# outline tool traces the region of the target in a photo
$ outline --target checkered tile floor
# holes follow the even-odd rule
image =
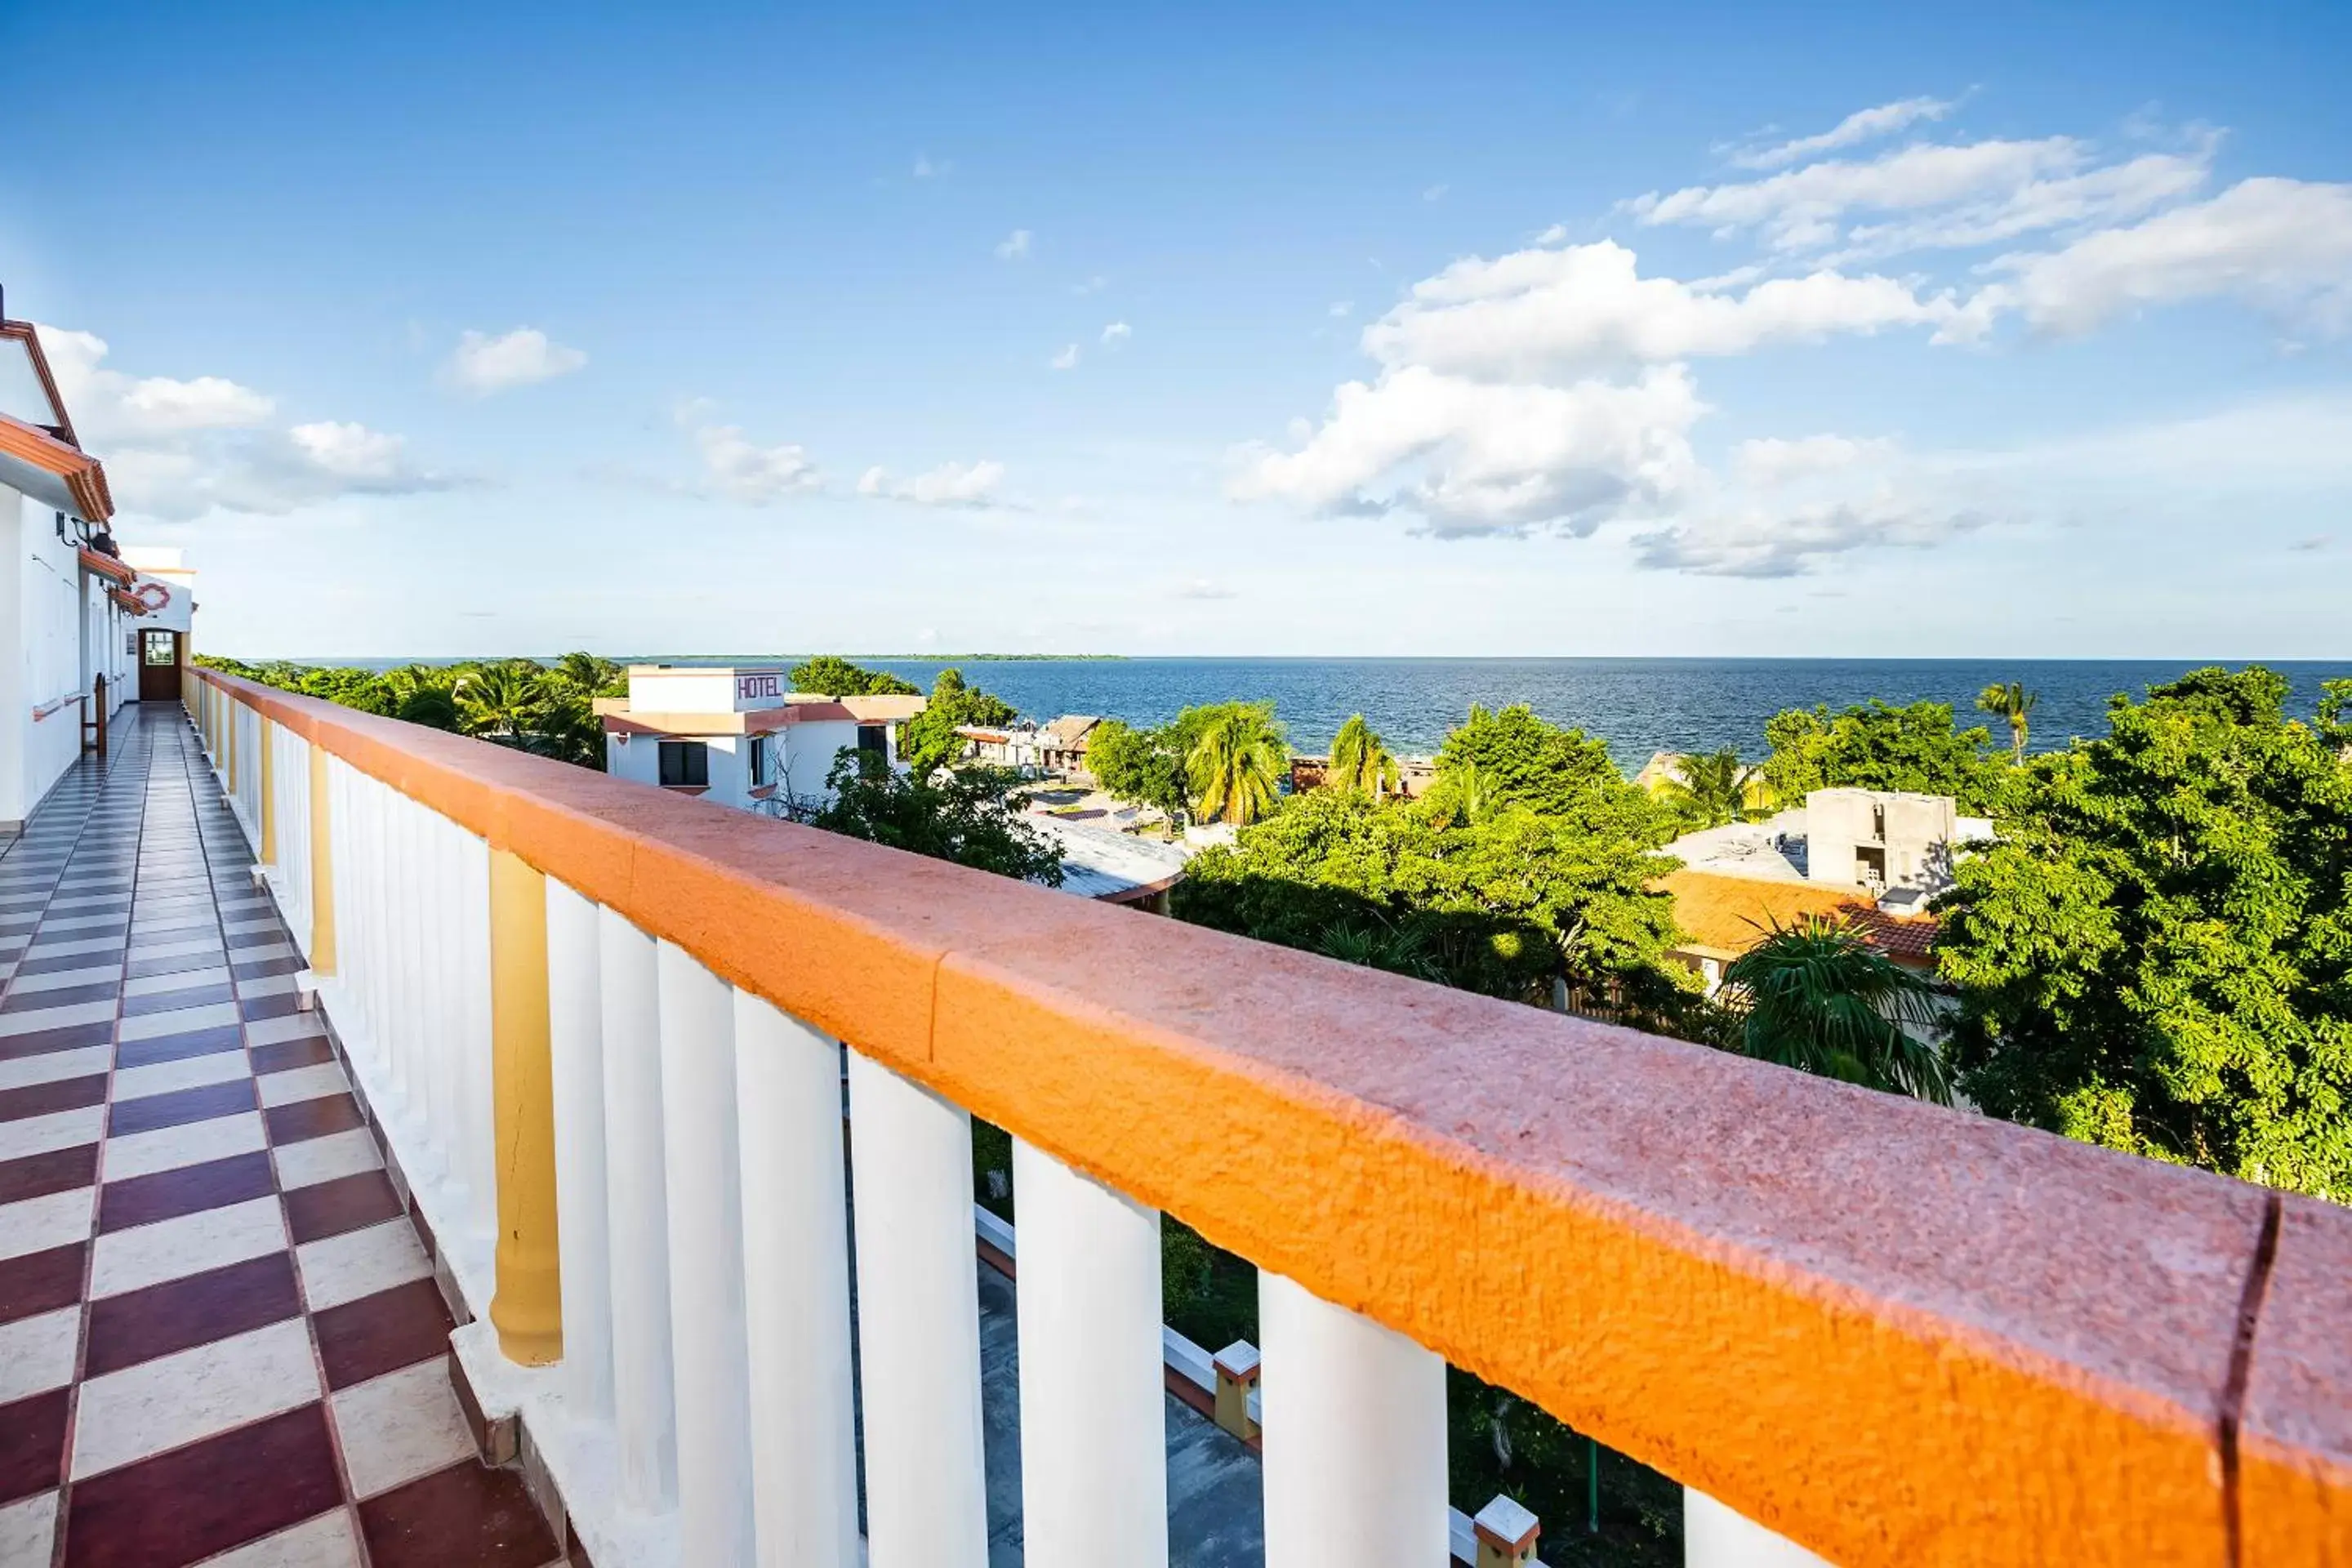
[[[481,1467],[444,1366],[451,1324],[423,1249],[319,1022],[295,1007],[296,949],[247,870],[253,858],[179,711],[125,708],[110,770],[85,760],[0,857],[0,1568],[179,1565],[543,1565],[558,1552],[514,1473]]]

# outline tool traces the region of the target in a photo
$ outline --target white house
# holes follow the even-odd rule
[[[856,696],[838,699],[791,691],[783,668],[636,665],[628,668],[628,696],[596,700],[606,739],[606,770],[615,776],[706,796],[719,804],[780,816],[791,803],[815,803],[828,797],[827,777],[844,749],[877,753],[896,767],[899,758],[898,729],[926,705],[920,696]]]
[[[84,750],[104,746],[106,721],[139,693],[136,674],[144,650],[136,629],[170,594],[167,588],[139,595],[140,575],[123,562],[109,528],[114,507],[102,465],[81,448],[33,326],[0,316],[0,834],[14,834]],[[185,649],[184,619],[167,650],[173,698]]]

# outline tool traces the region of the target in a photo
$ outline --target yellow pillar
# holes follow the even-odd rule
[[[277,818],[274,792],[274,749],[271,721],[264,715],[257,717],[261,833],[258,858],[262,864],[275,868],[278,863]]]
[[[314,742],[309,748],[311,921],[310,966],[314,975],[328,976],[336,973],[336,956],[328,761],[324,749]]]
[[[507,1359],[523,1365],[545,1364],[561,1359],[562,1339],[544,876],[509,852],[493,849],[489,867],[498,1240],[495,1294],[488,1312]]]

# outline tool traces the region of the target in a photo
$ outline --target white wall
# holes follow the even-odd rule
[[[85,692],[80,572],[73,542],[57,538],[54,510],[0,486],[0,734],[9,754],[0,757],[0,825],[20,824],[81,753],[80,704],[69,701],[36,721],[33,710]]]
[[[708,748],[708,789],[701,798],[743,809],[751,805],[749,776],[749,737],[739,734],[670,738],[702,742]],[[660,735],[633,734],[624,745],[621,736],[607,733],[606,742],[606,771],[612,776],[646,784],[659,784]]]
[[[852,721],[803,722],[776,731],[781,751],[780,784],[793,796],[803,800],[829,799],[827,781],[839,750],[856,748],[858,725]]]

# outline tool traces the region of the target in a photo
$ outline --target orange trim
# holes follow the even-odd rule
[[[148,607],[141,599],[120,588],[110,587],[107,591],[107,596],[118,606],[131,616],[144,617],[149,612]]]
[[[0,452],[61,478],[76,504],[77,514],[91,523],[103,523],[112,516],[113,506],[102,467],[95,458],[40,428],[0,414]]]
[[[118,559],[81,545],[76,552],[81,567],[93,574],[110,579],[122,588],[130,588],[136,581],[136,572]]]
[[[2277,1511],[2245,1534],[2287,1558],[2326,1561],[2352,1511],[2352,1357],[2340,1343],[2352,1212],[2288,1201],[2297,1228],[2266,1291],[2251,1287],[2274,1194],[1702,1048],[1163,921],[1140,921],[1058,894],[199,670],[191,673],[656,934],[681,944],[718,974],[1226,1247],[1394,1329],[1842,1564],[2220,1564],[2234,1527],[2220,1434],[2249,1390],[2246,1481]]]
[[[18,321],[0,321],[0,338],[16,339],[26,342],[34,370],[61,423],[59,427],[65,443],[79,447],[79,440],[57,383],[40,343],[38,333],[31,322]]]

